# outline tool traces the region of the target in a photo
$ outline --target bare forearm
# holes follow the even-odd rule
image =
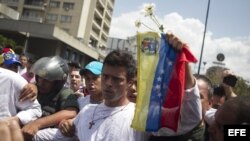
[[[34,122],[37,122],[39,125],[40,130],[42,128],[58,125],[61,121],[65,119],[69,119],[74,118],[77,114],[76,109],[74,108],[70,108],[72,109],[63,110],[56,113],[52,115],[45,117],[39,119]]]
[[[22,125],[19,118],[16,116],[12,116],[14,117],[9,117],[2,120],[3,121],[4,121],[9,124],[13,121],[14,121],[20,125]]]
[[[195,80],[190,67],[188,63],[184,64],[186,65],[186,69],[185,80],[185,89],[188,89],[194,87],[195,83]]]

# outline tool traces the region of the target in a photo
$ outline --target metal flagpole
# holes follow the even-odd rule
[[[210,5],[210,0],[208,0],[207,13],[206,14],[205,27],[203,37],[202,46],[200,56],[198,70],[198,74],[200,74],[200,71],[202,59],[204,46],[206,32],[207,24],[208,17]]]

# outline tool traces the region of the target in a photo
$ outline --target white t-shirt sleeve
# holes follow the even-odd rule
[[[84,106],[86,106],[88,104],[90,104],[90,95],[88,95],[84,97],[82,96],[77,99],[80,111]]]
[[[185,90],[185,92],[182,103],[181,108],[180,114],[181,114],[179,126],[179,131],[177,131],[181,134],[184,134],[190,131],[199,124],[202,119],[202,108],[199,91],[197,83],[196,83],[194,87],[190,89]]]
[[[202,119],[202,107],[200,98],[199,91],[197,83],[196,82],[195,86],[189,89],[185,90],[185,91],[183,99],[181,106],[180,112],[180,116],[178,126],[177,132],[176,132],[169,128],[164,127],[158,130],[157,132],[153,132],[153,135],[158,136],[173,136],[186,134],[199,124]]]
[[[30,122],[31,121],[35,120],[40,117],[41,117],[42,114],[41,107],[37,100],[36,100],[33,102],[31,102],[27,100],[28,101],[20,102],[21,103],[16,105],[21,109],[20,113],[19,111],[16,116],[20,119],[21,123],[25,125],[26,124]]]
[[[206,112],[204,118],[204,119],[208,125],[211,125],[213,122],[215,118],[216,117],[214,117],[217,110],[218,109],[211,108],[207,111]]]
[[[27,83],[27,82],[24,78],[17,74],[13,79],[12,87],[15,91],[13,92],[15,92],[14,96],[15,104],[18,113],[15,115],[18,117],[22,124],[27,124],[27,123],[36,119],[42,115],[41,108],[41,107],[37,100],[36,100],[33,102],[29,100],[27,100],[20,102],[18,99],[21,93],[21,91]]]

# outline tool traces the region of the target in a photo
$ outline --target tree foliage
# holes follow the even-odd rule
[[[238,95],[250,95],[250,87],[247,83],[247,81],[240,77],[239,77],[235,87],[234,88],[234,92]]]
[[[222,67],[217,66],[213,66],[209,68],[208,67],[206,74],[207,77],[211,80],[212,84],[216,85],[221,83],[222,81],[222,76],[221,78],[222,74],[222,71],[225,69]]]
[[[1,49],[3,47],[8,47],[14,49],[15,49],[16,45],[16,42],[14,40],[7,38],[0,34],[0,45]]]
[[[213,66],[209,68],[208,67],[206,74],[207,77],[211,80],[212,84],[216,85],[221,83],[222,81],[222,72],[225,68],[218,66]],[[241,77],[237,76],[238,80],[234,88],[233,87],[234,92],[238,95],[249,95],[250,97],[250,87],[249,82],[245,80]]]

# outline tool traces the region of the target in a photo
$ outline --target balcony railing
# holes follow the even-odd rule
[[[5,5],[12,6],[16,6],[17,8],[18,4],[18,1],[14,0],[0,0],[0,3],[7,4]]]
[[[20,20],[29,21],[37,22],[42,23],[43,22],[43,18],[41,17],[34,17],[26,16],[22,16]]]

